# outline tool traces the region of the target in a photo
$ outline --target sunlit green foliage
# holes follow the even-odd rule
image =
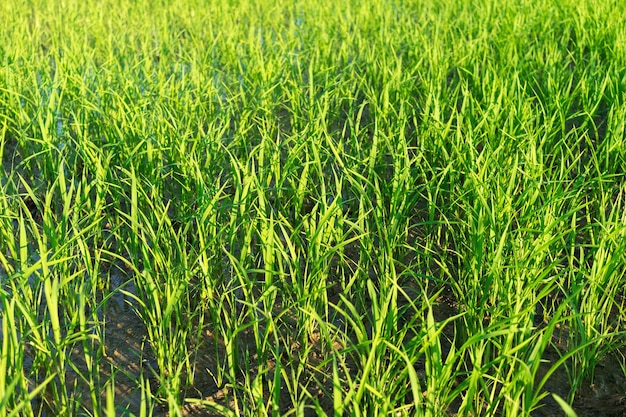
[[[398,0],[274,1],[177,0],[173,1],[41,0],[0,3],[0,150],[0,415],[202,415],[392,415],[528,415],[553,397],[569,416],[577,389],[592,383],[597,363],[623,356],[626,259],[626,4],[620,1]],[[108,311],[110,302],[122,296],[145,331],[144,345],[127,347],[138,363],[138,373],[126,375],[108,352],[107,333],[122,317]],[[116,387],[122,377],[131,379],[141,402],[126,406]],[[548,379],[561,372],[567,376],[564,392],[549,392]]]

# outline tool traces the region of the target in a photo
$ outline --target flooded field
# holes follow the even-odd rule
[[[0,3],[0,155],[0,417],[7,416],[547,416],[626,416],[626,77],[626,6],[617,1],[411,0],[340,0],[331,6],[310,1],[180,0],[165,2],[97,0]]]

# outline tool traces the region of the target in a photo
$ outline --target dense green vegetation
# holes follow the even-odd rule
[[[624,305],[626,281],[626,3],[615,0],[470,0],[338,0],[325,6],[316,1],[180,0],[169,2],[97,0],[33,1],[0,3],[0,150],[0,416],[67,415],[428,415],[524,416],[554,409],[581,413],[575,398],[585,389],[599,386],[599,367],[614,369],[622,376],[601,394],[626,393]],[[125,325],[136,332],[119,341]],[[134,367],[119,362],[122,353]]]

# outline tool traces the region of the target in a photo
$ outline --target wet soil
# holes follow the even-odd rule
[[[158,386],[156,361],[147,342],[147,331],[132,308],[132,301],[121,297],[109,304],[109,311],[106,317],[105,347],[106,354],[103,359],[108,363],[100,369],[112,369],[115,373],[115,396],[118,415],[140,415],[142,393],[136,384],[142,375],[149,381],[153,390]],[[617,356],[603,358],[596,368],[593,383],[585,381],[575,395],[572,407],[580,417],[626,417],[626,378]],[[234,408],[232,393],[228,388],[219,388],[209,374],[215,367],[214,335],[205,332],[206,343],[195,359],[197,372],[193,392],[186,392],[188,398],[214,402],[228,408]],[[302,375],[301,381],[329,415],[333,413],[331,381],[323,378],[324,368],[319,372],[311,371]],[[566,367],[559,367],[547,381],[543,391],[567,399],[570,390],[568,373]],[[545,362],[540,369],[538,379],[542,377],[564,352],[558,348],[563,346],[562,339],[567,338],[564,329],[553,334],[554,348],[548,349],[543,356]],[[531,414],[535,417],[561,416],[565,413],[549,394],[542,401],[539,409]],[[444,296],[434,308],[435,320],[442,321],[458,312],[454,303]],[[311,370],[321,365],[327,357],[313,336],[307,357]],[[184,416],[219,416],[219,412],[209,410],[191,400],[182,410]],[[156,405],[153,411],[155,416],[168,416],[164,407]],[[289,404],[289,394],[284,390],[282,404]],[[287,360],[283,367],[296,366]],[[453,409],[449,411],[451,416],[456,415]],[[269,369],[273,369],[273,364],[268,364]],[[281,412],[289,412],[287,407]],[[102,375],[105,379],[111,375]],[[302,347],[294,346],[296,350]]]

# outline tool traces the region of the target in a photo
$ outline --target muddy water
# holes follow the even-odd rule
[[[121,416],[139,415],[142,407],[142,393],[137,382],[142,376],[150,385],[151,392],[156,392],[159,382],[155,375],[159,371],[149,345],[146,329],[135,310],[137,306],[135,301],[123,291],[135,294],[136,289],[132,281],[123,275],[111,273],[111,296],[106,303],[106,307],[99,311],[99,318],[104,323],[102,337],[105,353],[99,364],[102,385],[113,376],[115,383],[115,397],[116,415]],[[579,417],[626,417],[626,379],[623,371],[615,357],[607,357],[597,365],[593,384],[589,381],[583,383],[574,400],[573,407]],[[567,398],[569,391],[569,378],[565,368],[561,367],[549,379],[543,390]],[[198,375],[196,396],[202,399],[210,398],[219,402],[220,392],[207,375]],[[540,408],[530,415],[536,417],[543,417],[563,415],[563,411],[549,394],[542,402]],[[69,386],[76,386],[83,399],[83,407],[88,410],[93,407],[87,389],[71,368],[65,378]],[[554,349],[546,352],[544,356],[546,362],[540,371],[539,379],[545,374],[551,365],[557,361],[564,352]],[[71,354],[73,364],[82,372],[87,371],[82,346],[73,350]],[[457,313],[454,307],[442,303],[435,310],[436,320],[441,321]],[[184,415],[193,416],[207,416],[214,415],[199,407],[188,406],[182,410]],[[213,353],[208,349],[199,355],[199,369],[210,367],[209,359]],[[554,333],[554,343],[557,348],[563,345],[560,339],[567,340],[566,328]],[[166,410],[159,405],[149,406],[148,415],[152,408],[154,416],[167,416]],[[6,273],[0,270],[0,280],[7,279]],[[50,412],[43,412],[42,416],[53,416]],[[27,361],[25,366],[32,366],[32,361]]]

